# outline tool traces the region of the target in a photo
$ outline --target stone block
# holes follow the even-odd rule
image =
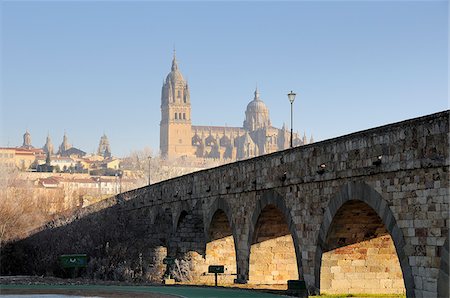
[[[366,260],[353,260],[351,264],[353,265],[351,266],[365,266],[366,264]]]
[[[337,291],[341,290],[345,292],[351,287],[350,281],[343,279],[337,280],[335,279],[331,281],[331,287],[334,289],[339,290]]]

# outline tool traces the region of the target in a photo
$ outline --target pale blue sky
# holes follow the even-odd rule
[[[34,146],[42,147],[48,131],[56,147],[60,144],[65,129],[72,145],[90,153],[96,148],[103,131],[108,135],[114,154],[120,156],[147,146],[159,151],[160,92],[163,80],[170,70],[173,46],[175,43],[180,69],[190,85],[193,124],[242,126],[246,105],[252,100],[255,84],[259,87],[262,99],[268,107],[273,125],[280,128],[285,121],[289,125],[289,104],[286,94],[292,89],[298,94],[294,106],[294,129],[320,140],[448,109],[448,1],[352,1],[230,2],[130,2],[110,1],[86,2],[2,1],[1,6],[1,131],[0,146],[20,146],[24,131],[29,128]]]

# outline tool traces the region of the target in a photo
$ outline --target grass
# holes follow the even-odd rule
[[[335,298],[354,297],[375,297],[394,298],[406,298],[406,295],[404,294],[321,294],[323,295],[313,296],[309,296],[311,297],[330,298]]]

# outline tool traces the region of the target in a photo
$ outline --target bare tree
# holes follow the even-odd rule
[[[138,181],[136,187],[140,187],[148,185],[149,177],[150,176],[151,183],[157,183],[157,182],[186,174],[202,169],[209,168],[220,164],[218,161],[205,159],[201,164],[194,164],[188,160],[179,159],[170,161],[162,158],[158,155],[154,155],[152,148],[146,147],[143,149],[130,152],[129,156],[125,158],[122,165],[124,169],[132,171],[138,175]]]
[[[45,214],[43,210],[45,206],[38,206],[35,201],[31,181],[27,181],[20,179],[17,170],[5,168],[0,168],[0,247],[6,242],[17,238],[22,237],[45,222],[46,218]]]

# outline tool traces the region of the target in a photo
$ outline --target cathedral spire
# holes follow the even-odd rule
[[[51,139],[49,132],[48,132],[45,145],[44,145],[43,149],[47,154],[52,155],[53,155],[54,147],[52,142]]]
[[[260,100],[260,95],[257,85],[256,86],[254,94],[254,100]]]
[[[173,71],[178,70],[178,67],[176,59],[176,51],[174,47],[173,56],[172,65],[171,70]]]

